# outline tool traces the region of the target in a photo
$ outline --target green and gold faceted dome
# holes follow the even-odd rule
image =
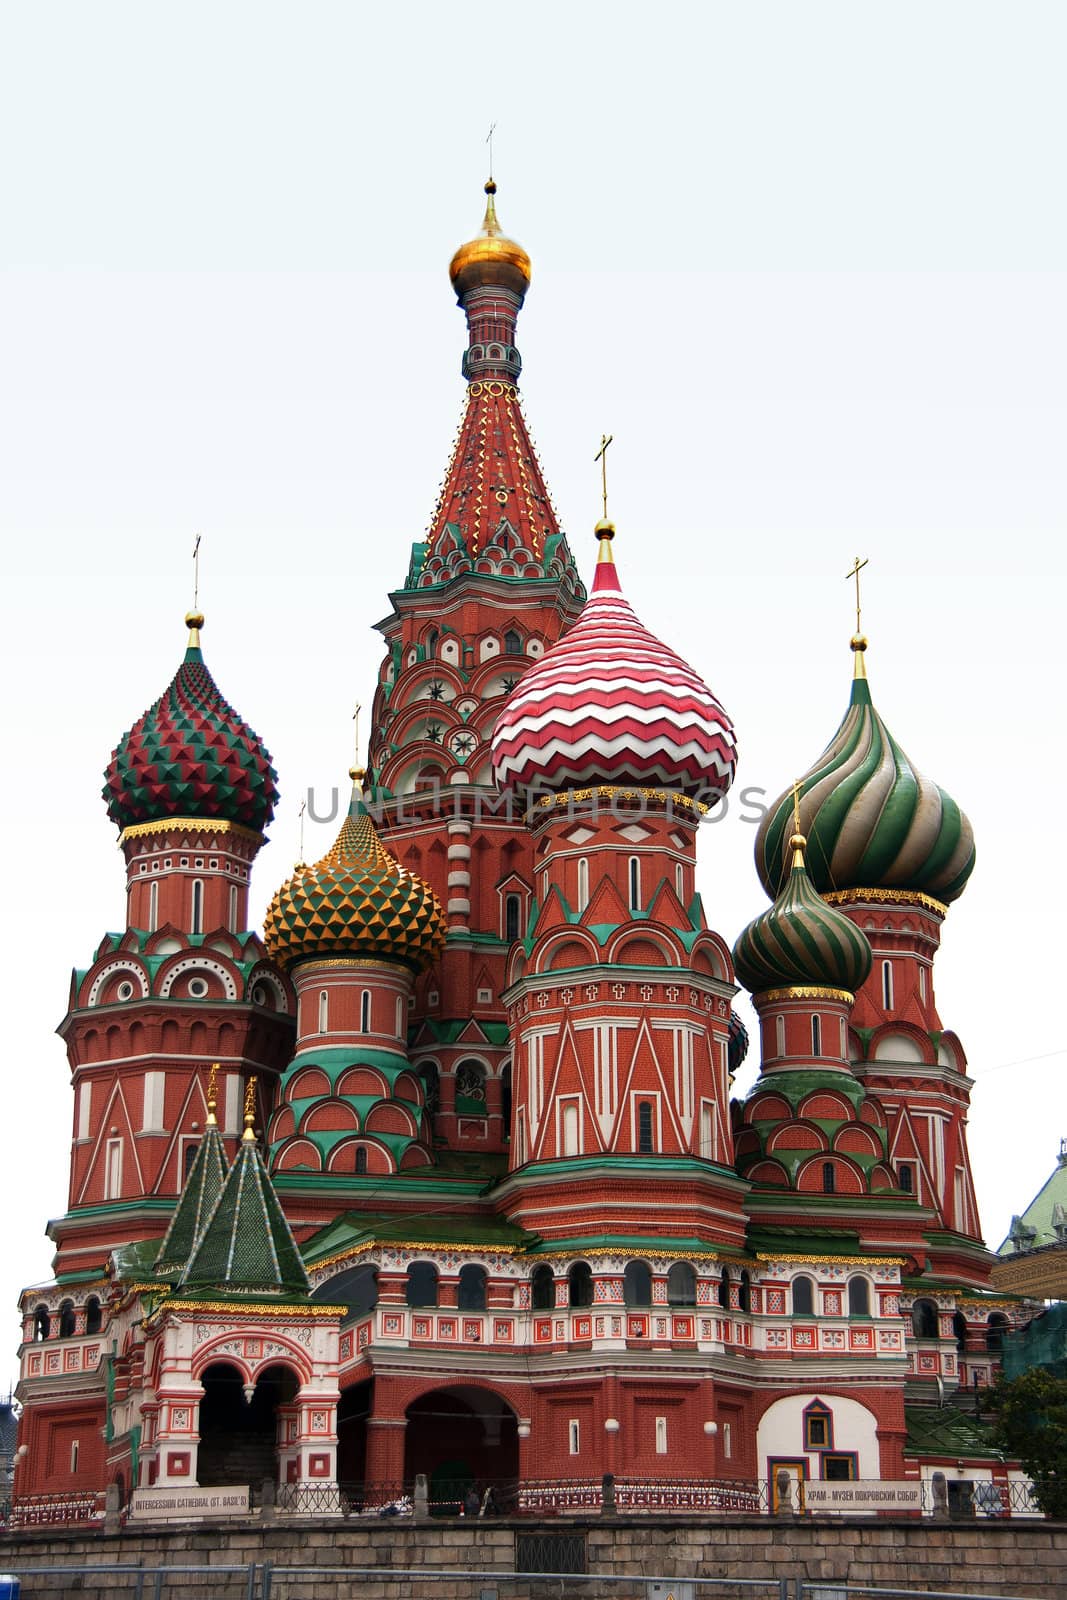
[[[264,937],[270,956],[286,969],[308,960],[342,957],[394,961],[421,973],[442,954],[446,931],[445,913],[435,893],[421,878],[404,868],[384,847],[359,793],[355,789],[349,811],[332,850],[312,867],[301,865],[274,895],[265,920]]]
[[[852,641],[856,668],[848,710],[830,744],[799,782],[799,824],[808,841],[806,860],[811,880],[819,893],[866,891],[893,896],[919,894],[947,904],[962,894],[976,861],[972,826],[954,799],[916,767],[894,738],[873,705],[864,666],[865,639],[858,636]],[[760,823],[755,846],[756,869],[766,892],[775,897],[790,875],[789,837],[793,830],[793,795],[788,790],[775,801]]]
[[[736,976],[752,994],[775,990],[810,987],[829,988],[854,996],[871,969],[872,951],[866,936],[849,918],[822,899],[812,883],[805,864],[803,835],[791,835],[792,865],[773,905],[747,926],[738,939],[733,952]]]

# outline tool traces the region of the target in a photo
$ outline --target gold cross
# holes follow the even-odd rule
[[[307,806],[306,796],[300,806],[298,815],[299,817],[299,860],[302,865],[304,862],[304,823]]]
[[[195,541],[193,553],[194,567],[194,595],[193,610],[198,611],[199,565],[199,552],[201,541],[201,535],[198,534]]]
[[[353,714],[353,720],[355,725],[354,732],[355,754],[354,763],[355,767],[359,767],[360,742],[359,735],[359,722],[361,711],[361,703],[356,703]]]
[[[607,449],[613,441],[613,436],[602,435],[601,446],[594,457],[594,461],[600,461],[602,468],[602,483],[603,517],[604,521],[608,520],[607,502],[606,455]]]
[[[846,575],[846,581],[854,577],[856,588],[856,632],[857,636],[862,633],[861,622],[860,572],[868,563],[868,557],[861,560],[857,554],[854,560],[854,565]]]
[[[801,833],[799,802],[800,784],[800,780],[795,780],[792,786],[793,804],[793,829],[795,835]]]
[[[489,148],[489,178],[491,182],[493,178],[493,137],[496,126],[495,122],[491,124],[487,135],[486,142]]]

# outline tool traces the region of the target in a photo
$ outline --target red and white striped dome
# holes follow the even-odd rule
[[[494,768],[500,786],[557,791],[590,785],[661,786],[711,804],[727,792],[735,773],[736,743],[731,721],[694,669],[644,628],[623,596],[611,553],[610,534],[605,526],[593,590],[575,625],[520,681],[498,719],[492,741]]]

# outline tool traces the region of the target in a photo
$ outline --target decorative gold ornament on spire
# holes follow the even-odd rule
[[[497,218],[495,206],[496,183],[491,175],[484,187],[487,201],[481,230],[474,238],[459,247],[451,261],[449,271],[453,286],[460,299],[471,290],[483,286],[496,286],[509,289],[522,299],[531,280],[531,264],[529,255],[518,243],[503,234]]]
[[[196,649],[200,647],[199,631],[204,625],[204,616],[199,606],[199,551],[201,543],[201,535],[197,534],[192,552],[194,569],[194,594],[192,608],[186,613],[185,622],[190,631],[186,648]]]
[[[804,868],[805,864],[804,851],[808,842],[801,830],[799,799],[800,793],[800,780],[795,780],[792,786],[793,812],[793,833],[789,842],[793,852],[792,863],[793,868]]]
[[[861,559],[858,555],[854,559],[854,565],[846,575],[846,581],[854,579],[856,598],[856,631],[849,643],[855,657],[854,670],[854,678],[866,678],[864,655],[869,640],[862,634],[861,609],[860,571],[868,564],[868,558]]]
[[[219,1070],[219,1063],[215,1062],[211,1067],[209,1071],[207,1093],[207,1126],[217,1126],[216,1110],[217,1104],[217,1081]]]
[[[244,1102],[244,1129],[241,1142],[254,1143],[256,1138],[254,1130],[255,1110],[255,1091],[257,1079],[254,1074],[246,1083]]]
[[[613,435],[602,435],[600,447],[593,459],[601,463],[602,491],[602,516],[595,526],[595,536],[599,542],[598,563],[613,563],[611,543],[615,536],[615,526],[608,516],[608,498],[606,464],[608,448],[613,441]]]

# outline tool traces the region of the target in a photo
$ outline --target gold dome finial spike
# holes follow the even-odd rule
[[[800,795],[800,779],[792,784],[793,814],[793,833],[789,841],[790,847],[793,851],[792,868],[804,868],[805,864],[804,853],[807,841],[801,830],[800,807],[799,803]]]
[[[486,193],[490,192],[489,186],[492,185],[492,189],[495,193],[495,184],[493,180],[493,170],[494,166],[493,157],[493,138],[497,124],[493,121],[490,125],[486,139],[486,143],[488,147],[488,161],[489,171],[488,182],[486,186]]]
[[[862,632],[861,611],[860,571],[868,564],[868,558],[861,559],[858,555],[854,559],[854,565],[846,575],[846,581],[854,578],[856,590],[856,630],[850,642],[850,647],[854,654],[854,678],[860,679],[866,677],[864,655],[868,642]]]
[[[201,535],[197,534],[192,552],[194,569],[194,594],[192,607],[185,617],[185,621],[190,630],[186,648],[200,649],[199,630],[204,626],[204,617],[199,605],[199,551],[201,543]]]
[[[244,1129],[241,1142],[256,1143],[256,1138],[254,1130],[255,1110],[255,1092],[257,1079],[254,1074],[246,1083],[244,1103]]]
[[[216,1108],[217,1104],[217,1081],[219,1070],[219,1063],[215,1062],[209,1070],[207,1093],[207,1126],[217,1126]]]

